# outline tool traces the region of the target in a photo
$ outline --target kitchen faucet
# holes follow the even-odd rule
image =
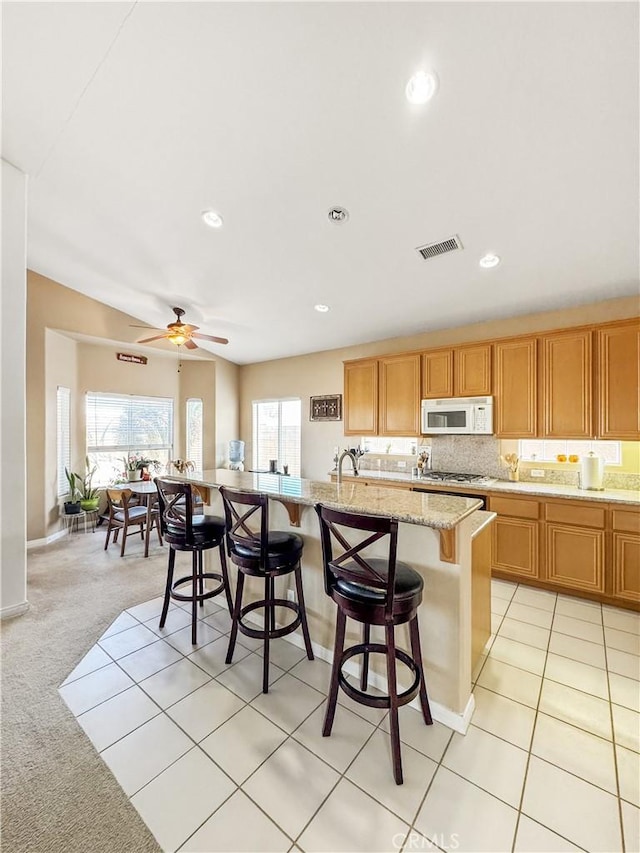
[[[358,476],[359,474],[357,466],[358,464],[356,456],[351,450],[345,449],[339,456],[336,480],[339,484],[342,480],[342,467],[345,457],[349,457],[351,459],[354,475],[354,476]]]

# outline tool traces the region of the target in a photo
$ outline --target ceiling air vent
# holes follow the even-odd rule
[[[424,260],[428,260],[436,256],[463,248],[462,244],[458,235],[455,235],[447,239],[439,242],[433,243],[416,248]]]

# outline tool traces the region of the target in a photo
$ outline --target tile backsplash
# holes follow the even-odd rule
[[[433,436],[428,439],[423,439],[423,444],[431,446],[431,468],[435,470],[457,473],[480,474],[502,480],[507,480],[507,471],[500,461],[501,441],[492,436]],[[417,458],[413,456],[368,453],[360,459],[360,471],[372,470],[409,473]],[[579,463],[572,470],[544,467],[544,479],[531,477],[530,471],[540,466],[532,462],[520,464],[520,481],[578,486]],[[640,490],[640,473],[620,472],[605,470],[604,481],[604,488]]]

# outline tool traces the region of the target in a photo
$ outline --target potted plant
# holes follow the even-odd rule
[[[137,456],[122,457],[123,458],[127,480],[131,482],[139,480],[142,478],[142,469],[137,466],[141,458]]]
[[[137,467],[141,472],[141,476],[143,480],[148,480],[152,479],[151,472],[158,473],[163,465],[159,460],[143,457],[138,459]]]
[[[69,486],[69,500],[64,502],[64,508],[65,514],[76,514],[80,513],[81,507],[79,499],[80,494],[78,486],[78,477],[75,473],[71,472],[65,467],[65,473]]]
[[[92,487],[92,480],[97,470],[97,466],[90,467],[88,455],[85,459],[85,471],[84,476],[75,475],[79,484],[80,504],[83,511],[94,511],[98,508],[99,502],[99,489]]]

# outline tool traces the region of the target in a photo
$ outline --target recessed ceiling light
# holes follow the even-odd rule
[[[337,206],[329,209],[328,213],[328,217],[331,222],[337,223],[341,223],[347,221],[349,217],[349,213],[346,209],[342,207]]]
[[[324,313],[328,312],[330,309],[329,305],[323,304],[316,304],[313,309],[320,313]]]
[[[438,79],[436,74],[432,71],[419,71],[411,77],[406,86],[406,96],[410,103],[420,105],[427,103],[434,95],[438,87]]]
[[[491,253],[488,253],[480,259],[479,264],[481,267],[486,269],[495,267],[499,264],[501,260],[499,256]]]
[[[223,225],[223,220],[221,216],[216,212],[212,210],[207,210],[202,213],[202,219],[207,226],[214,228],[219,228]]]

